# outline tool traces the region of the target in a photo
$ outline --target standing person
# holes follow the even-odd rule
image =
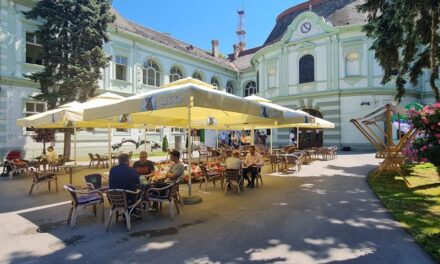
[[[154,164],[152,161],[148,160],[148,153],[145,151],[141,151],[139,156],[139,160],[135,162],[134,161],[133,167],[137,172],[140,177],[140,181],[143,185],[144,184],[146,180],[147,182],[149,177],[151,177],[154,173],[155,169]]]
[[[290,134],[289,135],[289,145],[296,145],[296,138],[294,130],[291,130]]]
[[[245,138],[246,145],[248,145],[248,146],[252,144],[252,138],[250,134],[251,133],[248,133]]]
[[[267,135],[263,132],[265,131],[261,132],[260,137],[261,142],[265,147],[266,145]]]
[[[232,134],[231,138],[233,147],[236,148],[238,148],[238,140],[239,140],[237,135],[235,131],[233,131]]]
[[[230,147],[232,144],[232,132],[229,131],[228,136],[228,146]]]
[[[246,136],[244,132],[242,132],[240,139],[240,144],[243,145],[241,146],[246,145]]]
[[[249,151],[243,164],[244,166],[243,172],[243,176],[248,182],[247,187],[249,188],[253,188],[254,186],[255,180],[258,174],[258,170],[264,163],[263,159],[260,153],[256,152],[255,146],[251,145],[249,148]],[[251,173],[251,179],[249,179],[248,173]]]
[[[118,158],[119,164],[115,166],[110,169],[109,178],[109,189],[123,189],[125,190],[136,191],[140,183],[138,174],[135,169],[130,167],[129,155],[125,153],[120,154]],[[136,199],[136,196],[132,194],[127,194],[127,203],[131,205],[135,203]]]

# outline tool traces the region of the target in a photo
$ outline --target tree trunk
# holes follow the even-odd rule
[[[432,12],[432,16],[431,20],[432,20],[431,28],[430,59],[430,67],[431,71],[430,84],[433,91],[436,102],[440,102],[440,97],[438,88],[435,83],[435,80],[438,79],[438,71],[439,69],[437,59],[437,46],[438,44],[436,40],[437,40],[437,32],[439,19],[438,16],[439,14],[433,10]]]
[[[43,149],[42,154],[45,155],[46,155],[46,147],[45,146],[46,142],[47,141],[43,140]]]
[[[64,132],[64,149],[63,153],[64,157],[68,158],[70,161],[71,144],[71,136],[72,132],[71,129],[66,129]]]

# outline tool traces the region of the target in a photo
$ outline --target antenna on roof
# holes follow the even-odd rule
[[[244,22],[245,13],[244,8],[244,0],[243,2],[243,6],[242,8],[237,10],[238,18],[238,22],[236,31],[237,37],[237,41],[238,41],[237,45],[242,49],[240,50],[244,50],[246,46],[246,42],[245,37],[246,34]]]

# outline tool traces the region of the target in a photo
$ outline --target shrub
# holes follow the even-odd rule
[[[162,150],[163,152],[167,152],[168,148],[168,142],[166,134],[163,138],[162,146]]]

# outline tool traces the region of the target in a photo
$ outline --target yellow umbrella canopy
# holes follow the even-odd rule
[[[123,114],[130,114],[133,124],[143,124],[160,125],[180,127],[187,127],[189,119],[192,128],[223,126],[230,124],[254,123],[264,122],[283,119],[282,114],[279,110],[259,104],[219,90],[213,86],[198,80],[190,78],[186,78],[166,85],[161,89],[156,90],[132,96],[111,104],[95,107],[84,108],[84,120],[89,120],[106,118]]]
[[[123,99],[124,97],[108,92],[97,96],[83,103],[73,102],[63,105],[55,109],[20,119],[17,120],[17,125],[24,127],[47,128],[63,128],[67,127],[86,128],[105,128],[109,127],[116,128],[130,128],[139,127],[141,126],[130,123],[130,118],[126,116],[116,117],[96,120],[84,121],[83,116],[84,108],[95,106],[103,106]]]

